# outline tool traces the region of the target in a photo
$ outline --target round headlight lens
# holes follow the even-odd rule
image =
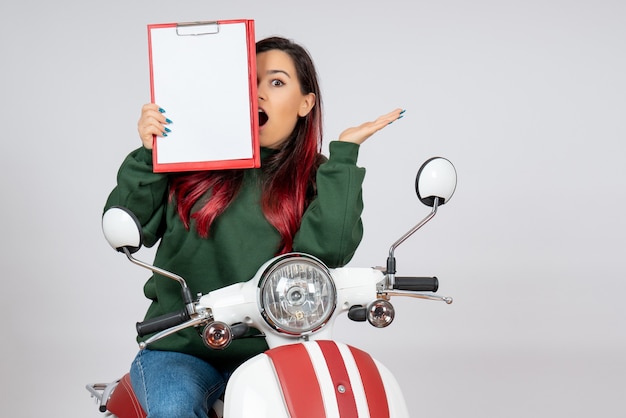
[[[308,255],[291,253],[278,258],[266,268],[262,275],[259,283],[260,293],[260,306],[262,315],[268,324],[278,331],[290,334],[297,335],[316,330],[325,324],[333,313],[336,303],[336,292],[334,283],[327,267],[320,261]]]

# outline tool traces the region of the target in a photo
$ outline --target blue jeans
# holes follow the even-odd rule
[[[193,418],[197,417],[208,418],[208,410],[222,394],[225,388],[225,377],[207,362],[194,356],[177,352],[173,352],[144,349],[139,351],[131,367],[130,374],[132,386],[141,405],[149,418]]]

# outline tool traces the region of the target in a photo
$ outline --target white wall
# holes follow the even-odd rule
[[[279,33],[305,44],[317,62],[325,100],[327,142],[344,129],[399,106],[407,109],[406,116],[363,146],[359,163],[368,169],[365,186],[365,237],[352,266],[383,264],[390,244],[428,212],[413,195],[414,176],[422,160],[439,154],[455,162],[460,180],[456,194],[428,226],[397,250],[399,275],[437,275],[441,281],[440,293],[455,297],[453,305],[417,300],[397,301],[397,319],[389,329],[376,330],[363,324],[339,323],[345,341],[371,351],[394,371],[405,388],[412,416],[541,417],[621,416],[625,412],[626,334],[622,296],[626,292],[625,241],[626,170],[624,166],[626,126],[626,3],[619,0],[510,0],[374,1],[362,0],[304,2],[116,0],[97,2],[63,0],[14,2],[1,6],[0,45],[1,168],[4,290],[0,291],[2,415],[7,417],[62,416],[100,417],[83,386],[88,382],[113,380],[125,372],[135,352],[134,325],[147,307],[141,291],[146,274],[109,249],[100,232],[101,210],[123,156],[140,144],[135,130],[141,104],[149,101],[146,25],[152,23],[237,18],[255,18],[258,38]]]

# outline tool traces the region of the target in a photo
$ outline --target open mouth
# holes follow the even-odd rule
[[[263,126],[268,120],[268,117],[266,113],[261,109],[259,109],[259,118],[258,116],[259,122],[259,126]]]

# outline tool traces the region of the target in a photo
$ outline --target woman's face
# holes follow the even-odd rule
[[[301,88],[293,61],[288,54],[280,50],[271,50],[257,54],[257,74],[259,118],[259,140],[262,147],[278,149],[294,130],[298,118],[306,116],[315,104],[315,93],[302,94]]]

